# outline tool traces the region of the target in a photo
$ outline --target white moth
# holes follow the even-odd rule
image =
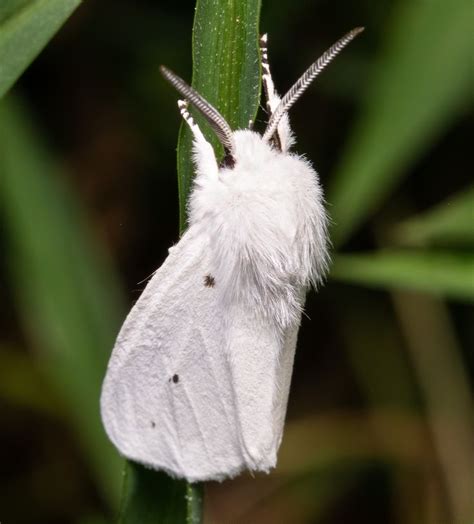
[[[362,29],[357,27],[318,58],[282,99],[276,94],[267,60],[266,35],[261,38],[263,81],[270,118],[263,136],[249,129],[233,132],[221,114],[180,78],[162,66],[161,71],[185,99],[178,103],[182,116],[193,132],[195,173],[194,185],[189,203],[189,228],[151,279],[121,328],[109,364],[102,391],[101,404],[102,419],[109,437],[124,457],[192,482],[231,477],[246,469],[267,472],[275,466],[282,436],[298,329],[307,289],[320,283],[328,264],[326,218],[322,192],[317,175],[307,160],[289,152],[293,139],[287,114],[290,108],[317,75]],[[209,121],[226,150],[224,161],[219,165],[213,150],[188,112],[188,104],[192,104]]]

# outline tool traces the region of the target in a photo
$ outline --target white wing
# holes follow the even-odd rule
[[[124,456],[146,465],[192,481],[219,479],[235,475],[244,469],[267,471],[275,465],[283,427],[297,335],[297,326],[281,340],[271,325],[257,321],[249,311],[235,303],[232,311],[222,311],[216,298],[219,282],[212,279],[208,238],[192,226],[170,253],[162,267],[156,272],[124,323],[113,350],[103,387],[101,401],[102,418],[109,437]]]

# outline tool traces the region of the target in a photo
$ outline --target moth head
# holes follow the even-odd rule
[[[263,142],[272,143],[278,146],[280,140],[274,140],[280,121],[313,81],[342,49],[360,33],[365,28],[359,27],[354,29],[341,38],[310,66],[284,96],[272,114],[262,137]],[[223,164],[231,167],[235,163],[236,153],[236,146],[233,132],[228,123],[219,111],[214,107],[180,77],[164,66],[160,66],[161,73],[192,106],[197,109],[211,126],[222,145],[225,153]],[[252,127],[252,121],[248,125]]]

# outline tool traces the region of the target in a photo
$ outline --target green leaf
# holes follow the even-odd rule
[[[186,481],[172,480],[165,473],[152,470],[132,462],[127,462],[123,490],[124,495],[121,513],[119,520],[120,524],[146,524],[150,523],[169,524],[182,523],[186,522]]]
[[[193,524],[200,524],[202,516],[202,485],[188,484],[183,480],[172,479],[164,472],[151,470],[137,463],[127,462],[124,474],[123,498],[119,521],[120,524],[145,524],[149,523],[170,524],[180,523]]]
[[[192,86],[209,102],[221,112],[233,130],[248,127],[249,120],[254,120],[258,109],[260,97],[259,19],[261,0],[198,0],[193,31],[193,65]],[[180,209],[180,228],[182,232],[186,223],[186,204],[193,176],[192,153],[192,135],[187,125],[183,122],[180,131],[178,145],[178,174]],[[199,114],[195,114],[196,120],[207,138],[221,157],[222,151],[220,144],[210,127]]]
[[[331,270],[331,278],[341,281],[379,288],[416,290],[461,300],[474,301],[474,253],[426,252],[394,251],[381,251],[374,254],[339,255],[335,260]]]
[[[453,121],[465,105],[472,90],[470,68],[472,53],[472,0],[457,0],[453,2],[417,1],[399,1],[390,18],[392,24],[381,33],[387,35],[384,47],[375,66],[372,77],[368,79],[369,90],[364,108],[328,194],[334,226],[332,234],[333,243],[338,245],[347,239],[354,229],[380,205],[401,178],[409,172],[410,165],[422,154]]]
[[[3,0],[0,4],[0,98],[5,94],[63,24],[80,3],[82,0]]]
[[[248,127],[249,120],[255,118],[260,99],[259,31],[260,0],[197,0],[193,32],[193,87],[221,112],[233,129]],[[189,524],[199,524],[202,520],[202,486],[174,480],[162,473],[147,470],[141,466],[130,463],[128,477],[124,490],[124,507],[121,520],[122,524],[137,523],[144,524],[160,522],[185,522]],[[192,153],[192,137],[187,126],[183,122],[178,141],[178,177],[180,208],[180,230],[184,231],[186,224],[186,204],[193,176]],[[195,114],[196,121],[220,156],[221,148],[214,134],[199,114]]]
[[[86,220],[73,197],[61,181],[64,177],[44,147],[22,106],[9,98],[0,102],[0,201],[9,247],[7,257],[15,289],[19,311],[34,347],[42,351],[38,358],[38,362],[68,408],[71,422],[91,464],[105,499],[113,505],[118,503],[121,461],[106,436],[102,426],[99,411],[99,397],[108,357],[122,316],[122,301],[113,269],[92,239]]]
[[[466,245],[474,245],[474,186],[448,199],[433,209],[403,222],[394,229],[395,239],[400,243],[419,246],[426,245],[451,245],[455,244]]]

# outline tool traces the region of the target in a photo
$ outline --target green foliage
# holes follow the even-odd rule
[[[64,177],[40,140],[23,107],[10,99],[0,103],[0,186],[1,208],[9,244],[8,260],[19,311],[33,341],[40,346],[43,370],[68,408],[70,421],[77,433],[102,489],[103,496],[114,505],[118,498],[121,462],[105,435],[99,415],[99,396],[109,352],[122,315],[122,301],[115,278],[115,273],[92,239],[82,211],[63,182]]]
[[[448,199],[434,208],[418,216],[413,217],[398,225],[394,229],[394,240],[400,243],[417,246],[430,245],[469,246],[474,247],[474,187],[471,187]]]
[[[471,84],[467,65],[472,52],[472,40],[469,29],[472,7],[470,1],[462,0],[453,4],[426,2],[400,2],[394,9],[392,25],[387,33],[385,45],[369,84],[366,102],[328,194],[334,226],[330,237],[337,247],[350,237],[351,233],[381,205],[401,178],[409,173],[409,167],[446,128],[464,107],[470,92]],[[474,295],[473,256],[453,251],[449,253],[392,251],[387,253],[338,255],[331,271],[331,277],[344,281],[389,289],[410,289],[471,301]],[[441,243],[455,244],[472,238],[473,201],[472,190],[422,217],[417,217],[393,228],[394,233],[388,240],[396,243],[418,246]]]
[[[182,480],[172,480],[166,473],[147,469],[136,463],[128,462],[126,468],[124,478],[122,508],[120,514],[119,522],[125,524],[144,524],[149,523],[172,524],[178,523],[193,524],[199,524],[202,520],[202,503],[203,499],[202,486],[188,484]]]
[[[326,198],[331,204],[331,216],[333,220],[332,238],[334,245],[341,245],[350,235],[388,196],[399,180],[408,174],[410,166],[444,130],[465,105],[472,88],[468,65],[472,55],[472,1],[458,0],[454,2],[399,2],[393,8],[391,26],[384,29],[385,41],[368,82],[369,87],[360,117],[352,132],[351,138]]]
[[[123,489],[122,507],[119,522],[125,524],[140,524],[155,523],[166,524],[185,523],[187,518],[186,495],[186,485],[185,481],[172,480],[164,473],[148,469],[128,461],[126,468]]]
[[[81,2],[81,0],[3,0],[0,4],[0,98],[3,96],[44,47],[71,14]]]
[[[439,252],[399,251],[391,250],[367,254],[340,255],[336,257],[331,272],[332,278],[373,287],[385,289],[410,289],[467,301],[474,301],[474,254],[459,254],[447,252]]]

